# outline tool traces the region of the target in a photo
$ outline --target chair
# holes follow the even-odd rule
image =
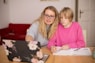
[[[84,39],[86,43],[87,46],[87,38],[86,40],[87,36],[87,33],[85,29],[84,28],[83,33]]]

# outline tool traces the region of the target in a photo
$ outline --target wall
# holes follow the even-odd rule
[[[9,20],[9,5],[7,0],[6,1],[6,3],[3,2],[3,0],[0,0],[0,29],[8,26]]]
[[[52,1],[53,2],[48,1],[44,2],[45,1],[35,0],[9,0],[9,2],[10,6],[9,4],[10,9],[9,7],[10,11],[10,22],[13,23],[30,23],[37,18],[38,18],[43,9],[47,6],[51,5],[55,6],[58,10],[59,12],[63,7],[67,6],[71,7],[73,10],[74,12],[75,8],[75,0],[66,0]]]

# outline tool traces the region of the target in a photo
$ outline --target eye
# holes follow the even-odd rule
[[[47,18],[54,18],[56,16],[52,15],[45,14],[43,15]]]
[[[51,18],[52,16],[52,18],[56,16],[50,15]]]

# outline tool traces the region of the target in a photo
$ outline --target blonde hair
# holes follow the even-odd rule
[[[54,34],[56,29],[57,29],[57,27],[59,20],[58,12],[56,8],[52,6],[49,6],[45,8],[41,14],[41,16],[35,21],[39,21],[39,26],[38,30],[43,36],[44,37],[50,39],[53,35]],[[44,17],[45,11],[48,9],[54,12],[55,13],[55,17],[54,21],[50,26],[49,32],[47,32],[46,28],[46,24],[44,22]]]
[[[72,9],[71,9],[68,7],[64,7],[60,12],[59,16],[64,15],[65,17],[65,18],[69,19],[70,23],[72,21],[73,17],[73,13]]]

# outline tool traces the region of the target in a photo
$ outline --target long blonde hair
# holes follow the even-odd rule
[[[50,39],[53,35],[54,34],[56,29],[57,29],[58,23],[59,21],[58,12],[55,7],[51,6],[49,6],[45,8],[41,14],[41,16],[35,21],[39,21],[39,28],[38,29],[40,30],[38,30],[43,36],[44,37]],[[50,26],[49,32],[47,32],[46,28],[46,24],[44,22],[44,17],[45,11],[48,9],[54,12],[55,13],[55,17],[54,21]],[[47,35],[47,33],[48,33],[48,34]]]

